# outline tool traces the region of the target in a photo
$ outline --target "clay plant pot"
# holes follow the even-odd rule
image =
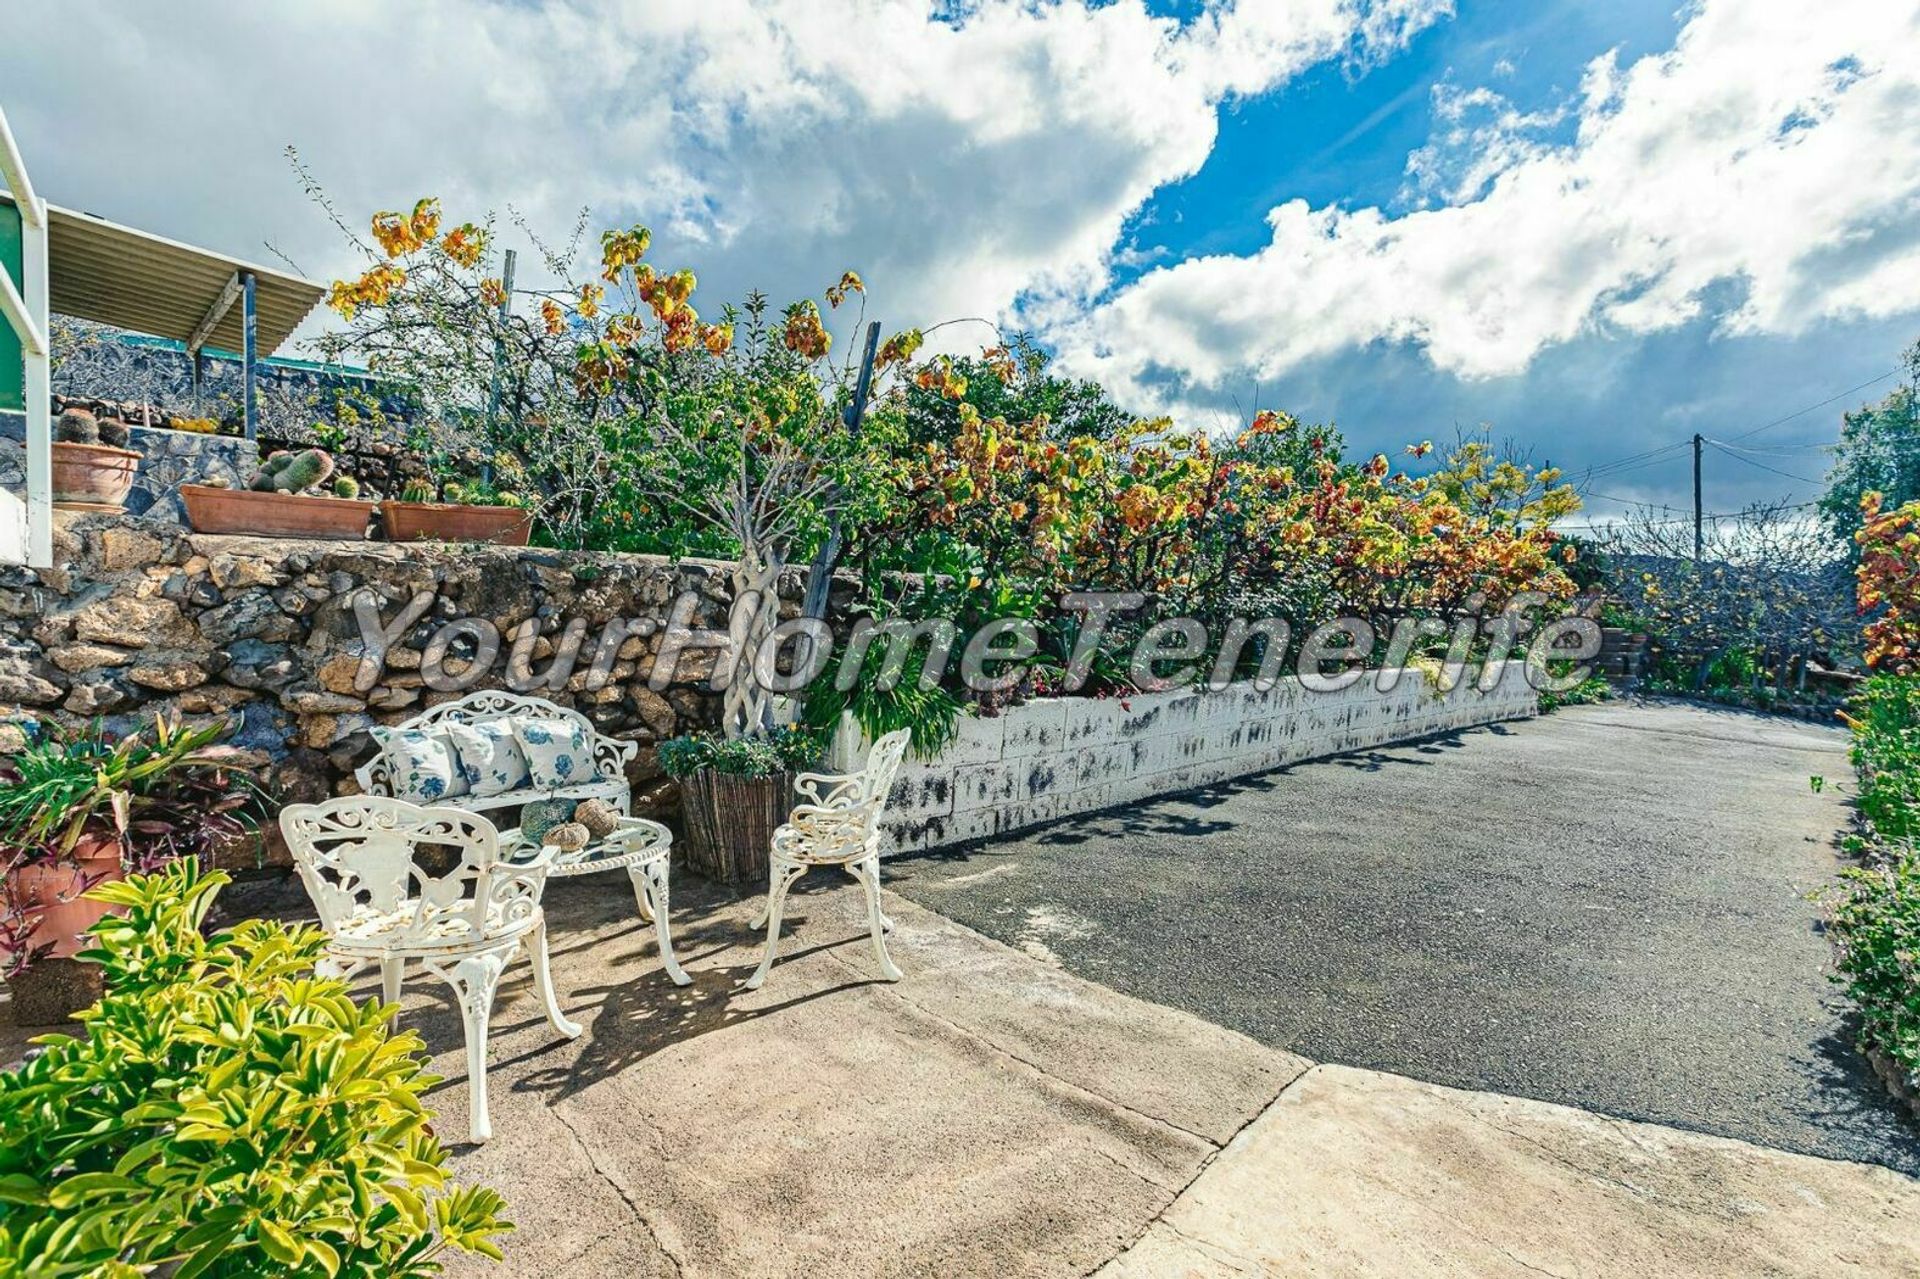
[[[62,509],[107,512],[120,511],[136,477],[142,455],[135,451],[104,445],[57,441],[52,444],[51,461],[54,506]]]
[[[196,532],[337,540],[364,540],[374,507],[372,502],[334,497],[322,497],[183,484],[179,488],[191,526]]]
[[[531,512],[519,507],[417,502],[389,500],[380,504],[387,540],[397,542],[427,541],[482,542],[516,546],[528,545],[532,521]]]
[[[73,1013],[91,1004],[100,994],[99,970],[92,965],[76,963],[72,958],[91,943],[85,935],[112,908],[83,896],[91,887],[123,878],[120,844],[110,833],[84,833],[68,857],[18,866],[7,873],[8,902],[35,919],[25,942],[29,954],[50,943],[51,947],[8,981],[13,1021],[20,1026],[54,1025],[71,1019]]]
[[[705,877],[737,887],[765,886],[768,874],[770,844],[774,829],[785,821],[793,806],[793,772],[783,771],[759,779],[727,775],[704,769],[681,780],[687,868]]]

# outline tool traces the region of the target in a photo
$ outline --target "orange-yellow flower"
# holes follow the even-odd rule
[[[552,298],[543,299],[540,309],[546,331],[549,336],[558,336],[565,333],[567,327],[564,311]]]
[[[583,319],[591,320],[597,317],[600,303],[604,295],[604,290],[601,286],[589,283],[580,287],[580,299],[576,309]]]
[[[441,250],[460,267],[471,269],[478,265],[485,251],[487,232],[470,222],[461,225],[448,232],[441,242]]]

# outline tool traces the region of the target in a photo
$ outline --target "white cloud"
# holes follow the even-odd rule
[[[1647,334],[1710,318],[1721,334],[1793,336],[1825,321],[1875,319],[1920,309],[1920,24],[1915,0],[1705,0],[1690,11],[1673,50],[1620,67],[1611,55],[1592,62],[1575,104],[1577,134],[1558,145],[1540,140],[1554,113],[1523,114],[1492,93],[1447,91],[1437,145],[1413,158],[1411,178],[1454,202],[1393,217],[1379,209],[1312,208],[1297,199],[1271,210],[1271,242],[1253,255],[1196,258],[1151,272],[1087,313],[1053,328],[1068,366],[1149,402],[1207,401],[1244,376],[1272,378],[1311,361],[1383,342],[1417,344],[1437,368],[1470,379],[1523,372],[1543,349],[1596,333]]]
[[[351,219],[434,192],[454,217],[511,204],[554,235],[587,203],[601,222],[643,220],[655,227],[656,258],[700,270],[704,306],[761,286],[780,298],[816,292],[848,265],[862,269],[885,318],[901,325],[964,315],[1006,316],[1023,291],[1082,298],[1101,289],[1126,218],[1158,187],[1196,171],[1212,148],[1221,98],[1265,90],[1321,59],[1377,59],[1450,10],[1451,0],[1329,0],[1211,5],[1185,24],[1148,14],[1139,0],[985,0],[936,8],[927,0],[703,0],[696,4],[331,0],[244,7],[204,0],[10,0],[0,36],[0,86],[38,183],[52,200],[256,258],[268,237],[317,277],[352,269],[352,259],[296,188],[279,152],[293,142]]]

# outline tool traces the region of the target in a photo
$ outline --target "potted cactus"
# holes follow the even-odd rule
[[[128,426],[117,419],[98,419],[84,409],[68,408],[61,413],[56,426],[52,454],[53,504],[64,509],[101,512],[121,512],[137,473],[142,454],[126,447],[131,436]]]
[[[448,481],[437,495],[433,481],[423,478],[409,481],[398,500],[383,501],[381,509],[387,539],[396,542],[431,540],[527,545],[533,516],[519,496],[500,491],[484,481]]]
[[[198,532],[356,540],[365,538],[374,503],[358,500],[359,486],[350,476],[335,477],[333,460],[325,450],[316,448],[295,452],[276,452],[267,457],[245,491],[222,486],[183,484],[180,490],[191,525]]]

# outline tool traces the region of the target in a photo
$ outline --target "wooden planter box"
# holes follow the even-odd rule
[[[397,542],[432,540],[462,542],[485,542],[522,547],[528,543],[532,521],[532,513],[520,507],[398,501],[388,500],[380,504],[387,540]]]
[[[341,540],[364,540],[374,507],[373,502],[333,497],[320,497],[182,484],[179,489],[192,527],[196,532]]]
[[[113,512],[121,509],[135,479],[142,456],[139,452],[105,445],[54,441],[51,452],[53,504],[63,509],[104,512]]]
[[[688,867],[702,876],[737,887],[764,887],[768,880],[770,840],[775,829],[785,821],[793,806],[793,772],[783,771],[764,778],[741,778],[704,770],[681,780],[683,815],[687,833],[685,844]]]

